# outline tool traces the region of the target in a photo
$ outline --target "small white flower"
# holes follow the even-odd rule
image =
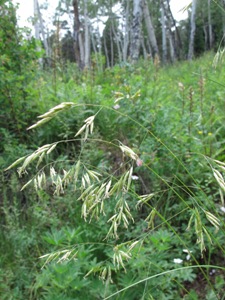
[[[221,206],[223,207],[220,207],[220,209],[224,214],[225,212],[225,207]]]
[[[188,253],[187,257],[186,255],[186,260],[190,260],[192,251],[191,251],[187,249],[183,249],[184,254],[185,253]]]
[[[116,110],[117,110],[121,107],[119,106],[121,105],[117,104],[112,107]]]
[[[173,262],[177,264],[181,264],[183,261],[183,260],[179,258],[175,258],[174,260],[173,258]]]
[[[134,175],[130,176],[132,177],[132,180],[138,180],[140,178],[138,176]]]
[[[216,272],[216,270],[214,269],[212,269],[209,274],[210,274],[210,276],[214,275]]]
[[[183,252],[188,253],[189,253],[189,250],[185,249],[183,249]]]
[[[186,260],[190,260],[191,257],[189,253],[186,257]]]

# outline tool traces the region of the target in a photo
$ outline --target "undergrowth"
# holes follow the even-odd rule
[[[141,62],[137,65],[117,66],[100,73],[95,69],[79,75],[71,64],[64,69],[58,69],[57,76],[52,77],[51,72],[47,71],[39,74],[34,88],[39,91],[35,99],[35,110],[40,112],[37,121],[27,126],[31,135],[29,144],[20,145],[18,141],[8,140],[1,164],[6,170],[2,175],[2,211],[1,279],[0,288],[4,299],[186,299],[223,299],[225,294],[224,261],[224,194],[225,190],[224,173],[225,168],[224,145],[224,72],[222,63],[216,68],[212,67],[213,56],[209,54],[198,60],[160,68],[151,62]],[[14,174],[13,167],[18,167],[19,178]],[[17,151],[12,151],[11,144],[16,143]]]

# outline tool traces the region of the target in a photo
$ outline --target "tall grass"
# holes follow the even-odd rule
[[[91,76],[78,79],[71,68],[58,75],[57,90],[52,88],[45,74],[40,77],[40,98],[46,100],[44,106],[49,106],[45,113],[42,101],[40,105],[40,115],[37,122],[28,127],[42,143],[7,168],[18,167],[18,174],[26,178],[25,184],[19,183],[23,192],[28,190],[37,200],[36,204],[32,199],[32,211],[26,223],[26,234],[32,229],[40,245],[37,252],[28,256],[30,260],[42,257],[35,269],[35,279],[26,292],[32,299],[81,299],[93,297],[97,299],[182,299],[219,299],[223,298],[224,280],[223,258],[224,254],[224,158],[223,86],[217,83],[223,82],[224,72],[221,66],[215,70],[212,66],[212,58],[210,54],[196,61],[180,63],[173,67],[159,68],[150,62],[148,66],[141,63],[136,66],[117,67]],[[12,213],[5,205],[4,215],[9,217]],[[200,289],[196,282],[201,280],[204,286]],[[15,231],[20,229],[17,223]],[[19,214],[23,215],[21,208]]]

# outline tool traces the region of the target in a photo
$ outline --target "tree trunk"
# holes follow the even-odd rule
[[[106,41],[106,37],[104,33],[103,35],[104,49],[105,54],[106,58],[106,63],[108,69],[110,67],[110,63],[108,50]]]
[[[182,42],[179,29],[178,28],[176,24],[176,21],[173,16],[170,6],[169,0],[166,0],[167,6],[167,11],[168,17],[170,20],[170,22],[171,26],[175,28],[174,35],[173,33],[174,39],[174,45],[176,52],[176,56],[179,57],[180,57],[180,52],[182,48]]]
[[[142,5],[142,0],[133,0],[133,16],[131,32],[131,41],[130,54],[131,60],[132,62],[136,62],[138,60],[139,56],[141,40],[141,36],[142,18],[142,8],[141,3]]]
[[[156,38],[154,28],[152,23],[150,14],[148,6],[147,0],[143,0],[143,7],[144,17],[147,29],[148,37],[152,50],[153,59],[156,56],[158,56],[159,52]]]
[[[123,62],[122,61],[122,53],[120,45],[120,36],[119,38],[118,34],[115,29],[114,22],[113,20],[112,25],[112,30],[115,40],[117,48],[119,60],[119,63]]]
[[[148,58],[148,54],[146,49],[145,42],[143,36],[141,36],[141,46],[143,50],[143,56],[146,61]]]
[[[75,58],[78,65],[80,69],[83,69],[84,67],[84,59],[85,58],[81,57],[81,51],[80,47],[82,44],[82,38],[80,30],[79,10],[78,7],[78,0],[73,0],[74,19],[74,29],[73,36],[74,40]],[[82,52],[82,57],[83,55],[83,50]]]
[[[165,17],[164,4],[163,6],[161,1],[161,18],[162,34],[162,61],[164,65],[167,61],[167,49],[166,32],[166,28]]]
[[[85,68],[89,68],[90,66],[90,35],[89,30],[90,32],[89,25],[88,11],[87,6],[87,0],[84,0],[84,20],[85,30],[84,35],[85,35],[84,52],[84,66]]]
[[[40,27],[39,20],[38,5],[38,0],[34,0],[33,2],[34,12],[34,27],[35,35],[35,39],[40,40]]]
[[[34,14],[34,27],[35,39],[39,41],[40,43],[41,41],[40,33],[41,29],[40,31],[39,15],[39,9],[38,0],[34,0],[33,2]],[[39,65],[42,66],[43,64],[43,59],[41,58],[39,58]],[[38,52],[39,50],[40,52],[41,48],[39,45],[37,48]]]
[[[110,51],[111,57],[111,67],[113,67],[114,63],[114,49],[113,36],[112,21],[110,24],[110,47],[111,53]]]
[[[36,0],[37,2],[37,8],[38,16],[40,27],[39,27],[42,37],[43,44],[45,49],[46,55],[48,57],[50,57],[51,52],[48,44],[45,32],[45,30],[42,16],[39,5],[38,0]]]
[[[196,27],[195,18],[196,20],[196,10],[197,0],[192,0],[192,5],[191,20],[190,27],[191,27],[189,43],[188,60],[192,60],[194,55],[194,42]]]
[[[213,36],[212,27],[211,12],[211,0],[208,0],[208,24],[209,40],[209,49],[212,49],[213,45]]]
[[[173,17],[172,13],[170,9],[170,5],[168,0],[161,0],[161,6],[164,10],[166,22],[166,26],[168,34],[169,41],[170,47],[170,54],[171,62],[173,62],[177,60],[178,54],[178,47],[179,49],[178,44],[176,40],[176,34],[179,38],[179,32],[176,26],[176,23]],[[175,31],[173,30],[172,29],[173,26],[175,29]]]
[[[208,47],[208,36],[207,27],[204,23],[203,27],[204,37],[204,50],[207,51]]]
[[[126,62],[127,60],[128,49],[129,41],[129,20],[130,0],[127,0],[126,3],[125,21],[125,30],[124,35],[123,52],[123,61]]]
[[[225,8],[225,0],[221,0],[221,5],[223,9],[222,11],[222,15],[223,27],[223,37],[225,37],[225,12],[224,14]]]

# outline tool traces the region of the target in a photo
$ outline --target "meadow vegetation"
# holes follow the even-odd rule
[[[55,65],[52,69],[41,70],[34,66],[25,69],[26,84],[22,81],[26,98],[25,102],[18,101],[17,94],[21,98],[21,89],[13,84],[14,78],[9,77],[15,90],[15,97],[10,99],[10,110],[6,107],[4,113],[8,119],[12,111],[15,119],[1,128],[1,202],[0,289],[1,299],[43,299],[47,300],[98,299],[208,299],[225,299],[225,273],[224,262],[225,252],[224,225],[225,207],[224,202],[225,184],[224,180],[225,166],[225,116],[224,63],[222,55],[215,64],[215,54],[207,53],[201,58],[162,67],[158,61],[139,61],[136,65],[128,64],[99,71],[94,67],[81,73],[73,63]]]

